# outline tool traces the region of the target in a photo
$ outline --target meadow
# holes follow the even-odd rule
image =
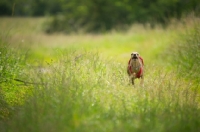
[[[178,21],[174,20],[168,27],[163,28],[158,25],[153,29],[147,25],[135,24],[127,31],[113,31],[102,34],[86,34],[82,33],[66,35],[62,34],[54,34],[48,35],[43,33],[46,18],[6,18],[0,18],[0,55],[1,59],[0,63],[1,67],[0,92],[0,127],[2,132],[7,131],[14,131],[53,132],[57,131],[62,132],[72,131],[81,132],[87,131],[104,132],[112,131],[119,132],[129,131],[144,132],[175,132],[179,131],[186,132],[195,132],[200,131],[199,84],[200,78],[199,74],[200,52],[199,47],[200,39],[199,19],[191,17]],[[139,86],[139,80],[136,80],[136,86],[134,87],[128,84],[128,77],[126,71],[127,65],[131,52],[138,51],[144,59],[145,65],[145,78],[144,87]]]

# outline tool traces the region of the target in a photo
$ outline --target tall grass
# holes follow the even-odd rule
[[[166,73],[163,69],[159,70],[152,66],[146,72],[146,80],[145,87],[140,87],[139,85],[135,88],[128,86],[128,81],[122,64],[117,63],[112,60],[107,62],[101,59],[97,54],[89,53],[72,52],[64,51],[56,63],[49,63],[47,67],[34,68],[29,77],[33,87],[32,91],[32,95],[13,117],[12,119],[5,123],[3,127],[5,131],[159,131],[157,132],[166,131],[196,131],[200,130],[199,123],[200,112],[198,106],[198,97],[196,93],[190,90],[190,84],[181,80],[176,78],[173,73]]]
[[[5,112],[12,113],[11,116],[6,115],[4,110],[3,118],[0,118],[0,127],[2,132],[11,131],[32,131],[36,132],[55,131],[97,131],[101,132],[114,131],[118,132],[125,131],[129,131],[144,132],[148,131],[163,132],[175,132],[179,131],[186,132],[193,132],[200,131],[200,125],[199,93],[195,92],[200,88],[198,82],[192,83],[183,76],[176,76],[181,75],[187,71],[174,65],[173,70],[168,70],[166,66],[159,65],[160,62],[167,65],[170,61],[174,64],[174,60],[166,61],[164,57],[159,60],[151,61],[152,59],[161,54],[161,50],[166,48],[167,39],[173,31],[166,30],[166,32],[159,30],[145,30],[139,33],[143,35],[136,35],[129,33],[124,35],[122,34],[96,36],[92,35],[78,36],[53,36],[49,37],[45,36],[41,37],[46,39],[38,44],[48,42],[42,46],[50,44],[47,51],[51,55],[48,55],[49,59],[39,59],[38,55],[28,56],[20,54],[23,50],[15,49],[7,47],[3,42],[0,48],[3,47],[8,52],[3,52],[1,65],[9,67],[2,72],[3,78],[9,78],[10,83],[5,82],[0,84],[2,108],[12,107]],[[138,49],[142,51],[139,46],[146,49],[140,54],[144,54],[145,64],[145,80],[144,87],[140,86],[138,80],[136,80],[136,87],[127,84],[129,81],[126,72],[127,61],[123,58],[129,58],[128,54],[130,49],[124,48],[129,46],[133,49]],[[59,48],[53,46],[47,38],[52,40],[57,37],[58,42],[62,43]],[[171,54],[167,54],[172,58],[176,56],[176,51],[182,48],[176,48]],[[39,51],[34,51],[36,47],[31,47],[29,55],[37,53]],[[161,33],[165,41],[160,44],[161,38],[157,39]],[[118,52],[116,45],[126,53]],[[69,40],[68,45],[64,46],[65,40]],[[188,48],[184,48],[181,52],[187,52]],[[15,81],[17,77],[22,82]],[[29,60],[24,62],[25,57]],[[96,47],[98,50],[93,51]],[[79,50],[84,48],[85,51]],[[116,53],[120,53],[119,57]],[[27,45],[31,43],[26,42]],[[114,56],[112,59],[110,55]]]
[[[179,67],[180,71],[181,71],[179,74],[180,76],[185,78],[190,81],[199,84],[200,80],[199,81],[200,77],[200,54],[200,24],[198,23],[197,22],[193,28],[182,35],[179,40],[177,40],[173,43],[170,46],[167,50],[166,54],[165,54],[169,60],[170,61],[171,61],[173,67]],[[167,52],[170,51],[172,52]]]
[[[26,55],[18,50],[17,50],[10,45],[6,40],[4,37],[0,36],[0,119],[8,118],[12,113],[12,112],[15,108],[13,107],[16,103],[17,105],[22,104],[22,101],[26,93],[24,92],[26,91],[23,87],[17,86],[17,84],[14,80],[23,74],[23,69]]]

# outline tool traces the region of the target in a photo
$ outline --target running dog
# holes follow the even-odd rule
[[[140,84],[143,85],[144,79],[144,64],[143,59],[139,54],[138,52],[132,52],[131,55],[131,57],[128,63],[127,72],[129,76],[130,80],[130,84],[131,82],[133,86],[134,85],[134,81],[136,78],[141,79],[141,80]]]

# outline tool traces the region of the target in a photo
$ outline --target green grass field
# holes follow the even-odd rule
[[[187,43],[194,42],[197,47],[193,48],[190,52],[195,53],[196,57],[200,57],[198,48],[199,40],[198,28],[199,18],[192,19],[188,18],[179,22],[175,21],[168,27],[164,29],[158,26],[153,29],[137,24],[133,25],[127,32],[118,32],[114,31],[103,34],[76,34],[66,35],[60,34],[46,35],[42,31],[45,26],[45,18],[0,18],[1,74],[0,87],[0,125],[1,131],[11,131],[55,132],[82,131],[108,132],[112,131],[117,132],[122,132],[126,131],[135,132],[195,132],[200,131],[199,87],[199,66],[193,63],[199,64],[199,58],[195,58],[197,62],[191,61],[187,61],[187,58],[182,57],[183,61],[197,69],[191,78],[179,64],[186,64],[175,62],[173,58],[179,58],[179,45],[182,41]],[[138,79],[135,87],[128,85],[128,77],[126,71],[127,64],[130,57],[130,53],[134,51],[138,51],[144,59],[145,65],[145,78],[144,87],[140,87]],[[193,37],[186,34],[197,32],[197,36]],[[184,52],[189,48],[183,48]],[[188,41],[186,41],[191,39],[195,41]],[[16,81],[18,79],[24,82]]]

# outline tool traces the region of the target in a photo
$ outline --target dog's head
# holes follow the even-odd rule
[[[139,57],[139,53],[137,52],[132,52],[131,55],[131,59],[138,59]]]

